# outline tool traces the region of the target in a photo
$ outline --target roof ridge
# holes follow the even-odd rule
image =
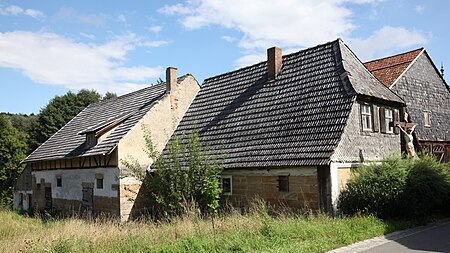
[[[421,47],[419,48],[405,52],[380,58],[372,60],[363,63],[365,64],[369,64],[377,61],[386,60],[386,59],[399,57],[399,56],[409,54],[416,51],[423,51],[424,49],[424,47]],[[409,61],[403,61],[401,64],[402,64]],[[389,65],[392,66],[398,65],[400,64],[396,64],[394,65]],[[418,56],[414,57],[415,58]]]
[[[241,67],[237,69],[233,70],[217,75],[204,79],[204,83],[207,81],[214,79],[220,78],[224,76],[243,71],[245,71],[248,69],[250,69],[259,65],[266,64],[268,60],[264,60],[250,65]],[[282,55],[282,58],[290,57],[294,55],[302,53],[302,52],[311,51],[329,44],[332,44],[339,40],[343,40],[339,38],[325,43],[324,43],[316,45],[317,46],[310,47],[296,51],[291,53],[285,54]]]

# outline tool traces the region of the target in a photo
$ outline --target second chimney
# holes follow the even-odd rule
[[[281,48],[273,47],[268,49],[267,48],[267,53],[268,77],[268,81],[274,81],[279,72],[280,72],[282,63],[282,52]]]
[[[168,67],[166,70],[166,91],[169,92],[174,89],[177,83],[177,76],[176,71],[177,73],[177,68],[173,67]]]

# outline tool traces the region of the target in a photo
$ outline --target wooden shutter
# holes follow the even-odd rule
[[[374,132],[378,132],[379,130],[379,125],[378,110],[378,106],[374,105],[372,105],[372,116],[373,126],[373,130]]]
[[[379,109],[380,125],[380,132],[382,133],[386,133],[386,129],[385,116],[385,109],[384,107],[380,107]]]
[[[398,122],[399,120],[399,112],[398,110],[394,110],[393,113],[393,120],[394,122]],[[394,125],[393,130],[395,134],[399,134],[399,130],[400,132],[399,128]]]

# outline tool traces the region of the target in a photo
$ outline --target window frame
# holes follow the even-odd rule
[[[431,120],[430,113],[429,111],[425,111],[423,112],[424,120],[424,127],[426,127],[430,128],[431,126]]]
[[[279,192],[289,192],[289,175],[279,175],[277,180],[278,182],[278,183],[277,187]],[[282,186],[283,181],[286,185],[284,186]]]
[[[233,182],[232,175],[221,175],[220,178],[220,186],[222,191],[222,195],[232,195],[233,189]],[[225,191],[224,188],[224,182],[225,180],[229,180],[229,191]]]
[[[391,124],[391,122],[393,126],[394,118],[394,110],[390,108],[385,108],[384,111],[384,117],[385,133],[389,133],[390,134],[394,133],[394,128]],[[388,117],[388,112],[390,112],[390,117]]]
[[[57,175],[56,178],[56,187],[62,187],[62,179],[61,175]]]
[[[368,104],[361,104],[361,120],[362,130],[365,132],[371,132],[373,131],[374,123],[373,117],[372,106]],[[370,120],[367,123],[366,119]],[[368,109],[368,111],[364,110],[367,109]],[[369,123],[369,125],[366,124]]]

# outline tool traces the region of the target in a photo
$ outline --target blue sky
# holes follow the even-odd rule
[[[65,94],[69,89],[75,92],[83,88],[94,89],[103,94],[109,90],[120,95],[155,83],[158,78],[165,79],[165,67],[176,66],[179,74],[192,73],[201,84],[205,78],[226,72],[264,60],[266,49],[272,46],[282,47],[284,53],[293,52],[341,37],[363,61],[425,47],[437,66],[442,63],[450,68],[450,36],[448,14],[450,10],[450,1],[426,0],[306,0],[226,0],[154,1],[0,1],[0,112],[25,113],[37,113],[53,96]]]

